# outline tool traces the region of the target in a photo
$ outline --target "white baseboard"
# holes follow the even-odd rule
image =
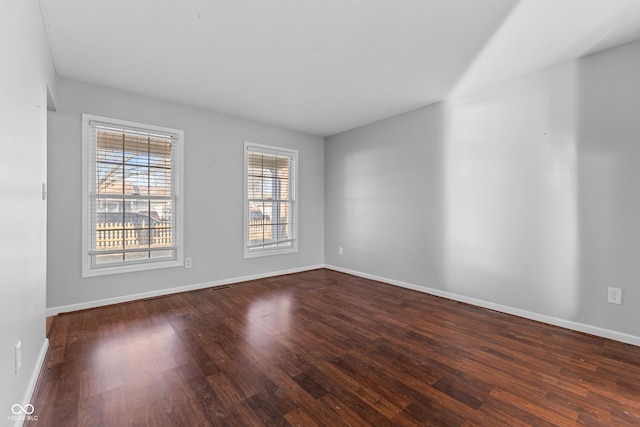
[[[42,345],[37,359],[26,390],[22,403],[23,408],[28,404],[32,404],[32,400],[39,377],[44,365],[46,358],[47,351],[49,346],[49,340],[45,338]],[[25,420],[23,419],[15,421],[14,426],[18,427],[22,426]],[[31,416],[37,416],[38,414],[37,408],[34,408],[34,412]]]
[[[323,264],[318,265],[308,266],[291,269],[225,279],[209,282],[164,289],[97,300],[74,304],[47,308],[46,315],[51,316],[61,313],[81,310],[132,301],[155,297],[196,290],[226,285],[280,275],[296,273],[315,269],[324,268]]]
[[[581,323],[511,307],[444,291],[386,278],[340,267],[325,264],[325,268],[401,287],[473,305],[524,318],[541,322],[601,337],[634,345],[640,346],[640,337]]]

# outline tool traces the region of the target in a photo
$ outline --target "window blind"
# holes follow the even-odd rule
[[[296,158],[295,153],[262,146],[247,145],[246,166],[247,227],[245,239],[247,248],[251,252],[293,248],[296,239],[295,232],[295,178]]]
[[[93,268],[118,264],[137,263],[176,258],[175,230],[176,226],[176,135],[141,128],[116,125],[91,120],[88,127],[89,196],[88,200],[89,252]]]

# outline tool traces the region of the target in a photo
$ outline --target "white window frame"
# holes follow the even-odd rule
[[[243,194],[244,202],[243,206],[244,226],[243,230],[244,238],[244,259],[266,256],[294,253],[298,252],[298,199],[297,201],[299,165],[298,150],[285,148],[274,146],[254,143],[246,141],[244,143],[244,167]],[[293,190],[290,195],[292,213],[290,220],[292,222],[291,231],[291,245],[288,247],[251,247],[249,240],[249,209],[248,186],[248,160],[250,151],[281,156],[289,157],[293,159]]]
[[[181,130],[117,119],[87,114],[82,114],[82,249],[82,277],[89,277],[141,271],[183,266],[183,171],[183,150],[184,132]],[[174,207],[173,246],[175,246],[175,257],[170,259],[165,258],[138,260],[100,266],[93,265],[91,253],[91,240],[95,235],[95,226],[89,218],[89,205],[96,187],[96,160],[88,158],[95,153],[96,140],[92,135],[92,121],[127,129],[135,129],[145,132],[174,136],[175,152],[174,163],[172,167],[174,173],[173,177],[175,181],[173,189],[175,198]]]

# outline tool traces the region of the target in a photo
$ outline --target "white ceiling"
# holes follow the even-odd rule
[[[211,0],[39,0],[57,73],[61,76],[286,127],[316,135],[327,136],[429,104],[465,92],[640,38],[640,0]]]

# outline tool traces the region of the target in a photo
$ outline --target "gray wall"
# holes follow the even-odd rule
[[[46,182],[46,169],[47,89],[54,93],[54,71],[37,0],[12,0],[0,2],[0,168],[0,300],[4,303],[0,315],[0,425],[13,425],[11,406],[17,403],[23,405],[29,402],[46,348],[45,329],[46,255],[46,203],[41,196],[41,185]],[[22,341],[22,366],[18,373],[14,373],[14,347],[18,341]]]
[[[156,293],[167,289],[204,284],[237,278],[306,268],[323,264],[324,250],[323,138],[317,137],[197,109],[68,80],[60,80],[57,111],[49,114],[49,202],[47,288],[47,307],[51,310],[70,305],[74,308],[101,300],[137,294]],[[193,258],[193,269],[175,268],[81,279],[81,112],[180,129],[184,129],[185,237],[185,257]],[[245,140],[258,143],[299,149],[299,253],[243,260],[243,144]]]
[[[640,73],[640,46],[637,42],[494,86],[467,95],[327,138],[325,142],[325,264],[464,300],[468,300],[568,326],[586,325],[588,331],[628,335],[635,341],[640,335],[640,190]],[[607,286],[623,288],[623,305],[607,304]]]

